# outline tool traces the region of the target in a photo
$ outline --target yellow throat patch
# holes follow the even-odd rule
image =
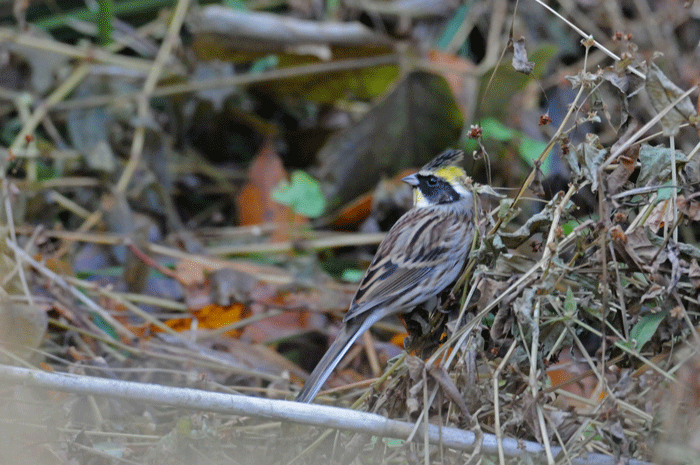
[[[421,189],[414,188],[413,191],[413,202],[414,206],[423,206],[427,205],[427,201],[425,197],[420,190]]]

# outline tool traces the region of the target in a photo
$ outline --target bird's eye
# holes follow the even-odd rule
[[[435,176],[430,176],[429,178],[428,176],[427,182],[428,186],[433,187],[435,187],[438,183],[437,178],[433,177]]]

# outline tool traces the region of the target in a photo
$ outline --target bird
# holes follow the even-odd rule
[[[335,368],[359,336],[380,320],[388,316],[407,312],[437,295],[458,278],[469,253],[474,234],[474,198],[466,184],[466,173],[458,164],[463,158],[462,151],[449,149],[436,157],[417,172],[401,179],[413,188],[413,206],[398,219],[380,244],[374,257],[363,277],[343,321],[343,327],[334,341],[312,372],[295,399],[299,402],[311,403]]]

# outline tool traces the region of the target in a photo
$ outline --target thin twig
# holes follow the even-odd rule
[[[173,14],[167,34],[158,52],[144,84],[138,99],[138,118],[140,122],[137,126],[133,136],[129,160],[116,186],[117,192],[125,192],[127,187],[140,163],[145,140],[145,122],[150,118],[150,100],[158,80],[170,55],[172,50],[179,39],[179,34],[191,0],[179,0]]]
[[[130,339],[135,338],[135,335],[123,325],[109,314],[106,310],[98,305],[92,300],[73,286],[69,285],[64,279],[37,261],[15,243],[6,237],[6,243],[19,257],[48,278],[55,284],[67,291],[110,324],[120,334]]]
[[[499,376],[517,345],[517,340],[513,340],[510,347],[492,376],[493,388],[494,414],[494,418],[496,434],[497,450],[500,464],[505,465],[505,443],[506,439],[502,437],[502,430],[500,420]]]
[[[541,0],[534,0],[546,9],[555,16],[559,18],[580,35],[585,39],[589,38],[591,36],[586,33],[561,15],[555,10]],[[593,43],[596,47],[605,53],[610,57],[617,61],[620,61],[620,57],[615,54],[597,41],[594,40]],[[644,74],[639,71],[631,66],[628,66],[627,69],[631,72],[644,79]]]

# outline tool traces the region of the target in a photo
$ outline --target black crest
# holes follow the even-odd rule
[[[433,172],[443,167],[450,166],[454,166],[458,164],[463,158],[463,152],[460,150],[448,149],[439,155],[423,167],[421,171],[429,171]]]

